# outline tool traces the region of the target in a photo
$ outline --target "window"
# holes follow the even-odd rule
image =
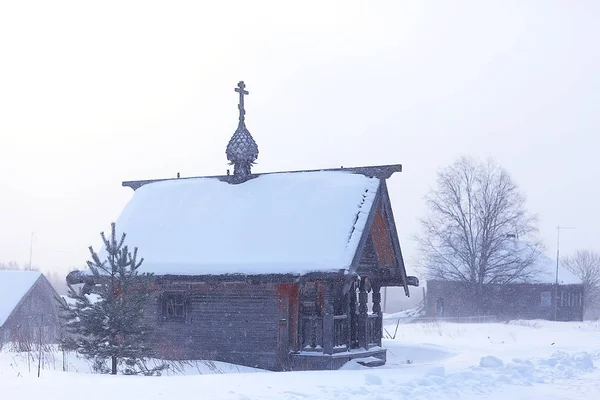
[[[163,320],[172,320],[185,321],[187,316],[187,308],[185,296],[183,293],[165,293],[163,296]]]
[[[569,307],[573,307],[574,305],[574,295],[573,293],[569,293]]]
[[[541,306],[544,307],[551,307],[551,292],[549,291],[545,291],[547,292],[541,292]]]
[[[436,315],[439,316],[444,316],[444,299],[442,298],[437,298],[436,301]]]

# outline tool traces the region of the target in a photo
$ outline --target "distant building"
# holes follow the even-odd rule
[[[60,336],[60,324],[58,312],[58,295],[49,282],[42,273],[36,271],[0,270],[0,342],[4,343],[11,342],[22,345],[28,345],[34,343],[57,343]]]
[[[350,359],[372,357],[385,363],[386,350],[382,345],[381,287],[399,286],[409,295],[408,285],[418,286],[418,280],[406,274],[386,183],[386,179],[402,169],[399,165],[255,174],[250,170],[258,155],[258,147],[245,126],[244,85],[240,82],[239,124],[225,151],[234,170],[221,176],[123,182],[136,191],[116,223],[116,230],[127,233],[127,244],[137,247],[144,260],[140,272],[155,273],[158,294],[149,311],[157,326],[156,348],[162,358],[218,360],[273,370],[337,369]],[[89,270],[68,274],[69,283],[90,283]]]
[[[426,317],[443,318],[470,317],[483,315],[494,316],[500,320],[527,319],[540,319],[564,321],[583,321],[583,285],[581,280],[569,271],[560,266],[558,277],[560,283],[556,286],[556,261],[540,254],[536,266],[540,273],[530,282],[517,282],[503,285],[491,284],[484,285],[482,302],[484,311],[478,312],[474,301],[474,295],[466,282],[435,280],[428,280],[426,286]]]

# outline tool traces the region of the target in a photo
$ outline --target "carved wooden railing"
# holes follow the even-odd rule
[[[299,342],[301,351],[322,351],[327,354],[330,354],[347,350],[350,338],[350,332],[349,319],[347,315],[343,315],[335,316],[328,313],[323,316],[302,316]]]
[[[301,316],[301,331],[299,343],[300,343],[300,350],[305,351],[322,351],[323,347],[323,318],[316,315],[309,316]]]
[[[338,352],[347,350],[349,342],[350,336],[350,332],[349,319],[347,315],[341,315],[337,316],[333,316],[333,351]]]
[[[323,317],[314,315],[301,317],[301,325],[299,341],[300,346],[299,350],[304,351],[324,352],[326,354],[332,354],[338,352],[347,351],[350,338],[350,321],[347,315],[334,316],[326,313]],[[367,349],[374,347],[382,346],[382,316],[376,313],[374,314],[363,314],[363,338],[361,342],[367,344],[360,346]]]

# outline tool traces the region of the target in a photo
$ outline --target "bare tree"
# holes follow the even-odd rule
[[[0,263],[0,270],[18,270],[22,269],[19,265],[19,264],[13,261],[11,261],[7,263]]]
[[[573,256],[565,258],[562,262],[565,267],[581,279],[583,283],[584,293],[583,311],[585,312],[600,306],[600,253],[587,250],[578,250]]]
[[[541,243],[534,237],[537,232],[535,216],[529,214],[525,208],[525,199],[507,172],[491,160],[484,164],[463,156],[453,164],[438,173],[437,186],[426,198],[428,214],[422,221],[423,233],[418,238],[423,257],[422,261],[429,279],[460,281],[470,284],[474,290],[481,290],[484,284],[502,284],[534,280],[536,273],[536,260],[541,251]]]

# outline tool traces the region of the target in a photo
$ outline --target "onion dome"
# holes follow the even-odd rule
[[[252,136],[245,125],[244,95],[250,94],[245,89],[244,81],[240,81],[235,91],[239,93],[240,99],[238,106],[239,112],[239,123],[237,128],[229,142],[226,149],[227,158],[234,167],[234,177],[239,181],[245,181],[251,174],[251,167],[255,162],[258,156],[258,147]]]

